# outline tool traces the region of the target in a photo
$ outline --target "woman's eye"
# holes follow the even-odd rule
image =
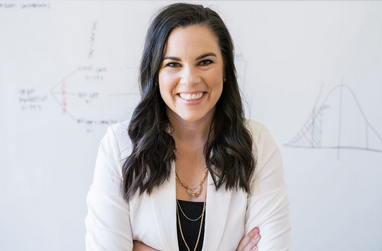
[[[166,66],[173,68],[175,67],[179,67],[181,65],[179,63],[171,62],[172,63],[168,63]]]
[[[204,60],[199,63],[201,66],[206,66],[211,64],[212,63],[214,62],[211,60]]]

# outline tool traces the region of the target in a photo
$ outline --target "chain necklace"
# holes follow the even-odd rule
[[[196,243],[193,251],[196,251],[200,238],[202,228],[204,217],[205,210],[206,204],[206,196],[203,205],[203,210],[201,216],[201,220],[200,224],[199,231]],[[178,206],[177,209],[177,215],[179,227],[182,239],[188,251],[191,251],[187,243],[183,234],[182,228],[181,226],[181,222],[180,220]]]
[[[179,200],[177,200],[177,203],[180,210],[183,216],[190,221],[193,221],[194,222],[199,220],[202,216],[202,214],[197,218],[196,219],[192,219],[187,216],[184,212],[181,206],[180,205]]]
[[[191,198],[198,198],[202,192],[202,186],[206,179],[208,173],[208,169],[207,168],[200,182],[198,187],[196,188],[190,188],[183,182],[178,173],[176,169],[175,168],[176,176],[177,180],[181,186],[185,188],[188,194]]]

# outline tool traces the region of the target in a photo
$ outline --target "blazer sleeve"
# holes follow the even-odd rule
[[[257,151],[257,163],[254,176],[252,180],[251,192],[247,200],[246,223],[245,228],[246,234],[255,227],[259,227],[260,231],[261,239],[258,245],[259,251],[280,251],[289,250],[291,243],[290,233],[291,225],[289,221],[289,208],[288,210],[289,201],[287,195],[287,188],[284,179],[283,166],[280,151],[277,145],[266,128],[262,125],[254,134],[254,139]]]
[[[101,141],[96,162],[93,181],[87,196],[87,200],[88,212],[85,221],[87,231],[86,236],[86,251],[109,251],[111,250],[120,251],[124,250],[128,251],[133,249],[132,230],[131,230],[129,206],[128,202],[123,199],[123,188],[121,163],[121,159],[119,147],[116,135],[112,127],[109,127],[107,132]]]

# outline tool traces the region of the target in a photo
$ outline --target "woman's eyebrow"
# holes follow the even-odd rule
[[[206,57],[211,56],[217,57],[215,53],[210,52],[208,53],[203,54],[199,56],[194,60],[199,60]]]
[[[177,61],[181,61],[181,59],[177,57],[169,56],[167,56],[162,59],[164,60],[168,60],[166,59]]]
[[[197,59],[194,60],[199,60],[206,57],[211,56],[217,57],[215,53],[209,52],[210,53],[205,53],[195,58]],[[177,57],[169,56],[167,56],[162,59],[164,60],[168,60],[181,61],[181,59]]]

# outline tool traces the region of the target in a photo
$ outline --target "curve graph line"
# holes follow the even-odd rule
[[[322,85],[318,97],[308,118],[296,135],[290,141],[284,145],[289,147],[302,148],[329,149],[348,149],[363,150],[382,153],[382,138],[380,135],[367,118],[353,90],[348,86],[342,83],[334,87],[330,90],[321,103],[321,105],[318,105],[320,97],[322,93]],[[342,98],[344,89],[351,94],[351,97],[354,101],[362,118],[365,122],[366,130],[365,132],[366,146],[342,145],[341,142],[341,136],[342,122],[341,120],[342,116],[343,102]],[[340,93],[339,100],[339,112],[338,142],[334,145],[325,145],[322,141],[323,114],[330,106],[326,104],[328,100],[338,88]],[[381,146],[381,148],[369,147],[369,141],[370,137],[374,137]],[[338,156],[339,158],[339,151]]]

